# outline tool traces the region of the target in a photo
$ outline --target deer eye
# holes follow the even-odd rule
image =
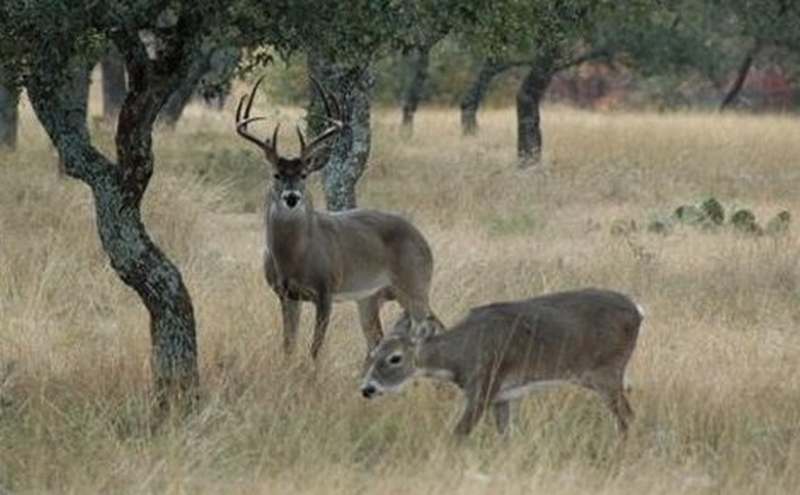
[[[301,177],[302,179],[306,179],[307,177],[307,173],[301,173]]]
[[[400,354],[395,354],[391,356],[390,356],[388,360],[389,364],[393,365],[397,365],[401,363],[403,358],[404,357]]]
[[[280,179],[280,175],[277,173],[276,172],[273,176],[273,177],[275,180],[279,180]]]

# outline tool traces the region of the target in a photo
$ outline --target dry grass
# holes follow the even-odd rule
[[[81,184],[55,178],[54,155],[27,111],[18,155],[0,156],[0,367],[16,363],[8,381],[0,377],[0,485],[16,493],[538,493],[790,493],[800,484],[800,353],[797,233],[776,240],[682,229],[668,237],[638,232],[616,237],[610,233],[614,220],[633,219],[642,224],[655,214],[709,194],[769,216],[783,207],[800,214],[797,122],[787,117],[683,114],[592,114],[551,107],[546,113],[547,167],[523,173],[513,169],[513,111],[483,113],[479,138],[462,141],[453,111],[431,110],[420,113],[416,136],[409,145],[399,141],[395,111],[378,111],[372,165],[360,188],[362,205],[405,212],[429,236],[438,263],[432,302],[442,318],[450,323],[472,305],[592,284],[627,291],[646,307],[649,316],[630,370],[636,387],[631,399],[638,416],[627,444],[618,444],[611,419],[592,395],[566,388],[525,400],[514,437],[501,442],[485,424],[463,445],[453,445],[448,434],[460,406],[457,392],[421,383],[398,397],[368,402],[359,398],[356,379],[364,347],[352,305],[337,305],[321,368],[313,375],[305,352],[288,367],[281,358],[277,302],[263,282],[260,267],[263,234],[260,217],[265,175],[257,155],[230,134],[230,113],[218,116],[193,108],[179,132],[159,134],[157,172],[146,199],[148,226],[181,268],[197,308],[204,393],[202,410],[187,421],[150,434],[146,395],[149,386],[147,316],[134,294],[119,283],[98,246],[89,191]],[[108,130],[99,129],[101,147],[110,148]],[[303,336],[309,338],[310,320],[304,319]]]

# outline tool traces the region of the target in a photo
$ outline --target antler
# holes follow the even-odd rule
[[[314,77],[309,77],[321,98],[326,112],[326,116],[322,117],[330,125],[313,139],[307,146],[300,127],[296,127],[301,146],[300,158],[306,163],[316,154],[327,147],[330,138],[339,134],[345,126],[341,120],[341,107],[337,98],[326,90]],[[314,167],[314,171],[322,166]]]
[[[255,144],[265,152],[266,157],[273,165],[277,165],[279,157],[277,150],[277,137],[280,124],[276,125],[271,141],[266,138],[262,141],[250,133],[247,128],[248,124],[257,121],[266,120],[266,117],[250,117],[250,113],[255,95],[265,76],[263,76],[257,80],[249,95],[242,96],[237,107],[236,116],[236,130],[239,135],[245,139]],[[241,114],[244,105],[244,115]]]

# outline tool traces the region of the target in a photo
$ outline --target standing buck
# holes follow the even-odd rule
[[[284,350],[289,355],[295,348],[301,301],[311,301],[316,307],[316,321],[310,353],[315,360],[324,341],[333,301],[356,301],[368,349],[374,348],[383,336],[379,314],[382,302],[389,300],[397,300],[421,333],[435,333],[442,325],[430,310],[429,296],[433,267],[432,253],[426,240],[414,226],[399,216],[373,210],[359,209],[333,213],[315,210],[310,194],[306,190],[306,176],[323,168],[325,160],[319,156],[343,130],[340,105],[334,96],[326,92],[316,80],[311,79],[323,102],[328,126],[307,145],[299,126],[297,132],[301,148],[299,157],[289,158],[280,155],[277,150],[278,124],[271,139],[260,140],[248,131],[248,125],[265,117],[249,117],[253,99],[263,78],[258,80],[249,95],[240,100],[236,115],[236,129],[239,135],[261,148],[274,170],[273,183],[266,200],[266,248],[264,266],[267,282],[280,299],[283,320]]]
[[[557,383],[573,383],[597,392],[615,416],[620,432],[626,432],[633,413],[626,397],[623,384],[625,369],[635,347],[644,312],[626,296],[608,290],[586,289],[579,291],[556,293],[521,301],[492,304],[475,308],[451,330],[438,335],[411,334],[407,317],[401,317],[390,334],[367,357],[361,391],[366,399],[387,392],[397,392],[415,376],[428,376],[452,382],[464,391],[466,402],[464,412],[455,429],[457,435],[468,435],[488,406],[492,406],[498,431],[505,434],[511,417],[510,403],[541,387]]]

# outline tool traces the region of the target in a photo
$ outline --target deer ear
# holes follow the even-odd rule
[[[410,337],[416,342],[420,342],[426,340],[443,331],[444,331],[444,325],[435,316],[431,315],[420,322],[411,325]]]
[[[412,322],[410,316],[407,312],[403,312],[403,313],[395,322],[392,327],[391,334],[395,335],[406,336],[412,336]]]

